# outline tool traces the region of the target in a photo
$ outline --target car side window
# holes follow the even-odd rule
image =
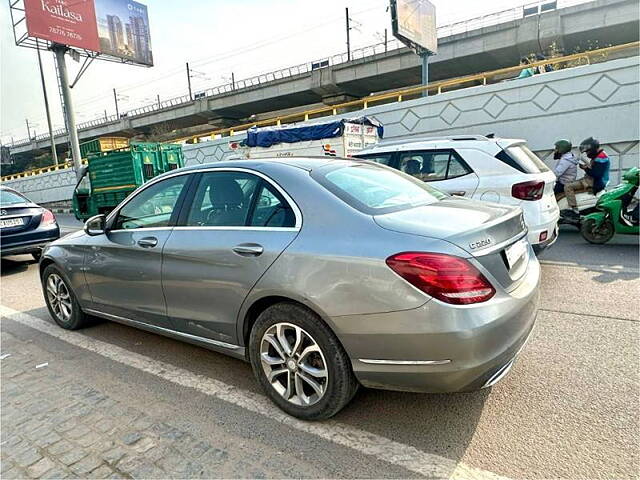
[[[451,152],[451,156],[449,162],[447,177],[447,179],[455,178],[461,176],[471,173],[471,170],[462,160],[455,152]]]
[[[125,229],[150,228],[164,227],[168,226],[178,199],[188,179],[188,175],[180,175],[156,183],[143,190],[123,206],[119,211],[113,228],[114,230]]]
[[[186,226],[219,226],[223,227],[246,226],[252,203],[261,179],[257,176],[242,172],[207,172],[203,173],[198,186],[186,221]]]
[[[448,150],[440,151],[404,152],[400,154],[399,163],[399,169],[404,172],[426,182],[450,179],[470,173],[470,169],[464,163],[455,152]]]
[[[392,153],[382,153],[378,154],[372,154],[357,156],[356,159],[361,159],[389,166],[393,155]]]
[[[250,226],[274,227],[295,227],[295,214],[292,208],[274,187],[264,180],[261,184],[260,190],[251,219]]]

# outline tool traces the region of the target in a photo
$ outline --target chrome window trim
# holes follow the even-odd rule
[[[157,183],[177,176],[184,175],[202,173],[206,173],[214,171],[225,172],[240,172],[255,175],[259,177],[268,183],[278,191],[289,204],[294,212],[296,220],[294,227],[243,227],[243,229],[252,228],[260,229],[260,231],[265,231],[265,229],[276,229],[281,232],[287,229],[295,229],[293,231],[299,231],[302,225],[302,213],[298,206],[287,192],[273,179],[259,171],[244,167],[214,167],[209,167],[183,171],[178,170],[168,175],[153,179],[141,186],[135,193],[129,197],[115,210],[110,213],[105,220],[105,223],[109,223],[114,215],[117,215],[124,206],[148,188]],[[211,229],[219,229],[219,227],[178,226],[177,226],[167,228],[194,229],[198,229],[202,228]],[[127,229],[123,231],[150,230],[144,227],[133,229]],[[239,227],[220,227],[223,229],[235,229]],[[122,231],[123,229],[110,231]]]
[[[359,361],[366,364],[389,365],[442,365],[451,363],[451,359],[435,360],[392,360],[370,359],[359,359]]]
[[[293,227],[270,227],[248,226],[177,226],[171,228],[174,230],[180,230],[178,231],[190,230],[201,231],[206,230],[229,231],[270,231],[293,232],[298,232],[301,228]]]
[[[109,233],[126,232],[141,232],[164,231],[168,231],[173,230],[174,227],[138,227],[140,228],[130,229],[117,229],[109,230]]]
[[[161,333],[180,336],[181,337],[208,344],[229,350],[236,350],[244,348],[241,346],[229,343],[198,336],[183,332],[169,329],[119,316],[87,308],[84,310],[88,313],[98,316],[134,326],[140,326],[152,329]]]

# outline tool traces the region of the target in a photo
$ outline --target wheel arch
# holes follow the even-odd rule
[[[243,306],[239,315],[238,336],[243,346],[247,346],[252,327],[260,314],[271,306],[280,303],[291,303],[296,304],[308,310],[320,318],[336,337],[344,349],[336,331],[335,326],[328,315],[307,299],[299,298],[293,295],[272,292],[246,302]]]

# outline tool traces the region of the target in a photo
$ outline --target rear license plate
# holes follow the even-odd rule
[[[527,241],[525,237],[519,241],[506,248],[505,252],[509,269],[511,269],[527,251]]]
[[[10,219],[6,219],[0,220],[0,228],[4,228],[11,227],[20,226],[24,225],[24,221],[23,218],[14,218]]]

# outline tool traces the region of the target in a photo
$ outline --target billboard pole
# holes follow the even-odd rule
[[[76,178],[80,180],[81,155],[80,152],[78,134],[76,126],[75,117],[72,101],[71,92],[68,80],[68,76],[65,58],[67,47],[59,44],[54,44],[52,48],[55,54],[60,78],[60,85],[63,98],[65,114],[74,169],[76,173]]]
[[[422,82],[420,83],[424,86],[427,86],[429,82],[429,57],[432,55],[427,51],[423,51],[420,55],[422,62],[422,73],[421,78]],[[423,98],[428,96],[428,89],[425,88],[422,93]]]
[[[44,99],[47,122],[50,139],[52,156],[55,165],[58,165],[58,158],[55,144],[55,140],[53,135],[53,131],[46,87],[41,58],[40,49],[38,44],[38,40],[36,38],[36,48],[39,68],[41,80]]]

